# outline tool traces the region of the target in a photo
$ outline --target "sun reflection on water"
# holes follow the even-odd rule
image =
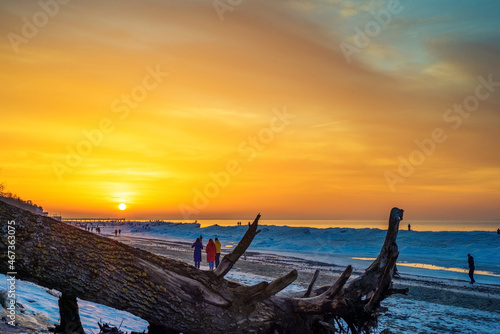
[[[428,264],[419,263],[415,263],[397,262],[397,265],[400,266],[425,269],[445,271],[463,273],[468,273],[468,269],[456,268],[451,268],[434,265]],[[496,277],[500,277],[500,275],[487,271],[479,270],[475,270],[473,274],[491,276]],[[369,261],[373,261],[377,258],[359,257],[352,257],[352,259],[357,260]]]

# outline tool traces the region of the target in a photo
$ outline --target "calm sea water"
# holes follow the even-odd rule
[[[467,221],[433,221],[403,220],[400,224],[400,229],[407,229],[408,224],[411,224],[411,229],[417,231],[496,231],[500,226],[500,220],[492,221],[475,222]],[[275,225],[280,226],[303,227],[328,228],[344,227],[347,228],[370,228],[387,229],[388,220],[269,220],[261,219],[259,222],[260,225]],[[222,220],[197,220],[201,227],[205,227],[217,224],[221,226],[236,226],[238,221],[247,225],[250,220],[230,220],[224,219]],[[193,221],[183,221],[186,222],[195,222]],[[176,222],[176,220],[171,220]]]

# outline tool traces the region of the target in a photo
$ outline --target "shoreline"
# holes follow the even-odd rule
[[[271,254],[308,261],[316,261],[330,266],[334,265],[344,267],[351,265],[356,268],[363,270],[373,262],[374,258],[368,257],[361,258],[354,254],[347,252],[339,253],[332,249],[332,253],[317,252],[309,250],[300,251],[294,250],[274,249],[267,247],[261,248],[258,243],[251,246],[251,252],[257,252],[265,254]],[[400,259],[398,259],[398,270],[403,273],[413,276],[427,278],[439,279],[460,282],[468,282],[468,269],[464,268],[451,267],[444,267],[436,264],[424,263],[415,263],[404,251],[404,240],[409,237],[403,235],[400,248]],[[127,231],[126,234],[117,238],[118,242],[122,238],[132,238],[150,240],[162,242],[165,241],[176,242],[191,245],[191,239],[178,237],[168,233],[164,234],[155,234],[139,231]],[[485,270],[480,270],[476,263],[476,269],[475,276],[479,284],[500,285],[500,274]],[[225,243],[229,250],[237,244],[233,241],[229,241]],[[376,256],[380,250],[378,244],[374,249],[372,255]],[[112,233],[107,234],[105,229],[103,235],[114,238]],[[199,231],[204,233],[207,232],[211,236],[211,231]],[[316,260],[309,260],[314,257]],[[407,259],[403,259],[406,255]]]

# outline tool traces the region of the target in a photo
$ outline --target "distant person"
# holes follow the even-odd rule
[[[216,236],[215,241],[216,250],[215,257],[215,268],[217,268],[219,266],[220,262],[221,248],[221,244],[218,238]]]
[[[121,229],[119,229],[118,232],[119,235],[121,235]]]
[[[195,267],[199,269],[200,268],[201,258],[201,251],[203,248],[203,246],[199,238],[197,238],[195,242],[192,244],[192,248],[194,248],[194,259]]]
[[[497,229],[497,234],[500,235],[500,228]]]
[[[475,283],[474,276],[475,265],[474,264],[474,258],[470,255],[472,254],[467,254],[468,260],[469,274],[468,274],[471,280],[470,283],[471,284]]]
[[[115,238],[117,236],[118,232],[117,228],[116,230],[115,228]]]
[[[216,251],[216,246],[213,240],[210,238],[208,242],[205,250],[207,255],[207,261],[209,265],[209,270],[214,270],[214,266]]]
[[[408,231],[411,231],[411,224],[408,224]]]

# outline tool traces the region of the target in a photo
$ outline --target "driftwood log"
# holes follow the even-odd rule
[[[7,255],[8,221],[15,221],[16,255],[15,269],[18,279],[30,281],[42,286],[62,292],[61,305],[71,305],[78,298],[130,312],[149,322],[149,333],[332,333],[341,331],[355,333],[367,332],[375,325],[381,301],[394,293],[405,292],[392,289],[392,277],[398,253],[396,239],[403,210],[396,208],[391,209],[386,239],[377,258],[360,277],[348,281],[352,272],[352,267],[348,266],[338,280],[329,287],[311,292],[312,288],[301,298],[288,298],[275,295],[295,280],[298,274],[296,270],[271,282],[261,282],[252,287],[229,281],[224,278],[248,247],[258,232],[259,213],[235,249],[223,258],[219,267],[214,271],[202,271],[184,262],[159,256],[77,228],[47,217],[39,216],[0,202],[0,272],[5,274],[10,272]],[[59,331],[69,333],[83,333],[82,328],[71,321],[80,321],[73,311],[64,309],[69,315],[64,326],[58,327]]]

